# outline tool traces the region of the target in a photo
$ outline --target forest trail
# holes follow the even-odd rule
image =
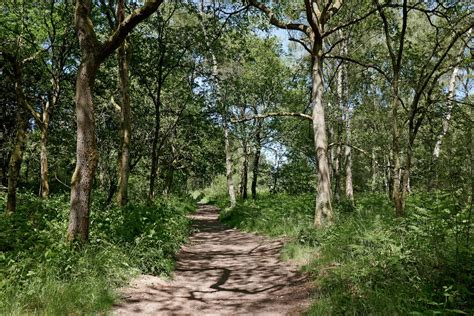
[[[308,280],[295,267],[279,261],[279,253],[282,247],[282,242],[228,228],[218,221],[218,208],[207,205],[200,205],[197,213],[192,215],[194,232],[189,243],[183,247],[178,255],[176,269],[172,280],[163,280],[155,276],[143,275],[132,281],[129,287],[122,291],[123,297],[122,301],[114,307],[113,313],[117,315],[231,315],[299,315],[310,305]]]

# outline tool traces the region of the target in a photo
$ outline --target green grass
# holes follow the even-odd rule
[[[412,195],[407,205],[407,217],[395,219],[391,205],[384,195],[365,195],[358,198],[354,208],[345,203],[334,206],[336,216],[335,225],[319,230],[313,228],[314,199],[310,196],[267,195],[256,201],[240,202],[234,209],[221,212],[221,220],[231,226],[272,236],[286,236],[290,241],[282,251],[282,258],[298,260],[304,264],[303,269],[313,278],[315,287],[314,300],[308,315],[328,315],[339,314],[362,315],[451,314],[473,314],[474,252],[470,235],[472,227],[467,207],[463,207],[454,196],[439,193],[430,195]]]
[[[194,210],[194,204],[188,200],[166,199],[151,205],[141,204],[129,205],[122,209],[105,205],[103,197],[96,196],[92,207],[90,241],[87,245],[78,248],[65,242],[68,212],[68,195],[53,195],[49,200],[43,201],[31,194],[20,194],[17,212],[11,215],[0,212],[0,314],[16,315],[23,314],[61,315],[70,314],[94,314],[108,311],[117,298],[116,288],[123,285],[132,277],[140,273],[151,273],[157,275],[167,275],[173,270],[175,253],[187,238],[191,224],[185,215]],[[4,207],[5,197],[3,194],[0,198],[0,210]]]

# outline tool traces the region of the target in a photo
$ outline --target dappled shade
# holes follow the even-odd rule
[[[119,314],[159,314],[164,313],[177,314],[237,314],[298,315],[309,303],[309,288],[307,278],[298,272],[297,268],[281,262],[278,258],[283,243],[279,240],[273,240],[227,228],[217,221],[218,209],[211,206],[200,206],[199,211],[193,218],[195,233],[191,238],[190,244],[182,249],[178,255],[176,271],[172,280],[166,281],[150,276],[142,276],[132,282],[132,287],[123,291],[123,301],[116,306],[115,312]]]

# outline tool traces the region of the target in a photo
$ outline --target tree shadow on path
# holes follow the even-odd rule
[[[143,275],[132,282],[129,288],[123,290],[123,298],[121,303],[116,305],[113,312],[122,315],[133,314],[168,315],[299,315],[309,304],[309,283],[306,277],[300,273],[296,267],[280,261],[279,256],[283,243],[279,240],[274,240],[228,228],[218,221],[218,208],[207,205],[200,205],[197,213],[193,215],[193,228],[195,232],[190,239],[190,243],[182,248],[177,257],[176,269],[172,280],[163,280],[157,277]]]

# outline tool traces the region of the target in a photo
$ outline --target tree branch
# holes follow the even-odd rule
[[[159,6],[163,3],[163,0],[149,0],[140,8],[135,10],[120,23],[115,31],[103,45],[99,58],[104,59],[112,53],[118,48],[125,39],[127,35],[131,32],[136,25],[147,18],[157,10]]]
[[[273,112],[269,113],[259,114],[247,117],[243,117],[239,119],[235,119],[230,121],[233,123],[240,123],[256,119],[264,119],[270,117],[298,117],[303,119],[312,121],[312,116],[307,114],[295,112]]]
[[[338,26],[328,31],[323,33],[322,36],[323,38],[327,37],[337,31],[343,29],[359,22],[365,19],[374,13],[377,12],[377,9],[373,9],[365,14],[346,23]]]
[[[291,37],[289,37],[289,41],[293,41],[302,45],[306,51],[310,54],[312,54],[312,52],[308,46],[301,40]]]
[[[271,24],[279,28],[284,29],[294,30],[302,32],[309,36],[310,33],[310,27],[304,24],[296,23],[286,23],[282,21],[275,17],[275,13],[269,8],[266,5],[255,0],[248,0],[249,4],[253,6],[261,11],[266,14],[269,19]]]
[[[390,79],[386,73],[379,67],[373,64],[366,64],[363,62],[359,61],[347,56],[331,55],[327,56],[324,56],[325,58],[330,59],[339,59],[345,61],[351,62],[366,68],[370,68],[375,70],[379,73],[385,78],[389,81],[390,81]]]

